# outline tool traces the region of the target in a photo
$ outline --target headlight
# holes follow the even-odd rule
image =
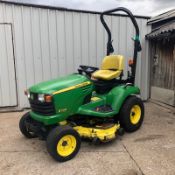
[[[43,102],[45,101],[45,97],[44,94],[38,94],[38,101]]]

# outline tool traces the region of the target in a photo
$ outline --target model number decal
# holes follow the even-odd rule
[[[67,108],[62,108],[64,109],[59,109],[58,112],[61,113],[67,111]]]

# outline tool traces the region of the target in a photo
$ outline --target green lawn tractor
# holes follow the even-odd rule
[[[108,142],[116,138],[117,134],[121,135],[124,131],[129,132],[133,132],[139,129],[143,121],[144,113],[144,108],[142,100],[139,97],[140,92],[139,88],[134,85],[135,79],[137,57],[137,53],[142,50],[139,39],[139,29],[136,21],[132,13],[128,9],[120,7],[112,10],[105,11],[100,15],[100,19],[108,35],[107,50],[107,56],[104,57],[100,68],[82,65],[78,68],[78,72],[64,77],[40,83],[31,87],[25,91],[31,106],[31,111],[23,115],[19,123],[20,130],[25,137],[30,138],[38,137],[41,139],[46,140],[47,149],[50,155],[56,160],[62,162],[72,159],[79,151],[82,139],[88,139],[97,142]],[[111,33],[104,19],[104,15],[107,15],[117,11],[123,11],[129,16],[135,28],[136,34],[134,40],[134,54],[133,59],[129,63],[130,68],[126,79],[123,78],[124,58],[122,55],[114,55],[112,54],[114,50],[112,44]]]

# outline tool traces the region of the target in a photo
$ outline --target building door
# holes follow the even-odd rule
[[[17,105],[17,101],[16,82],[15,69],[14,54],[13,49],[12,32],[12,28],[11,24],[0,24],[0,107],[16,106]]]
[[[175,41],[173,40],[164,41],[158,40],[160,41],[156,41],[152,42],[151,61],[151,68],[152,66],[151,75],[151,98],[158,101],[174,106],[175,106]]]

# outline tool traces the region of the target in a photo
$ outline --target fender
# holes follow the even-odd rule
[[[111,105],[113,110],[117,113],[119,113],[120,109],[121,108],[123,104],[126,99],[127,98],[131,95],[135,95],[140,94],[140,89],[138,87],[134,86],[126,86],[122,85],[112,89],[108,94],[106,98],[106,104],[113,104]]]

